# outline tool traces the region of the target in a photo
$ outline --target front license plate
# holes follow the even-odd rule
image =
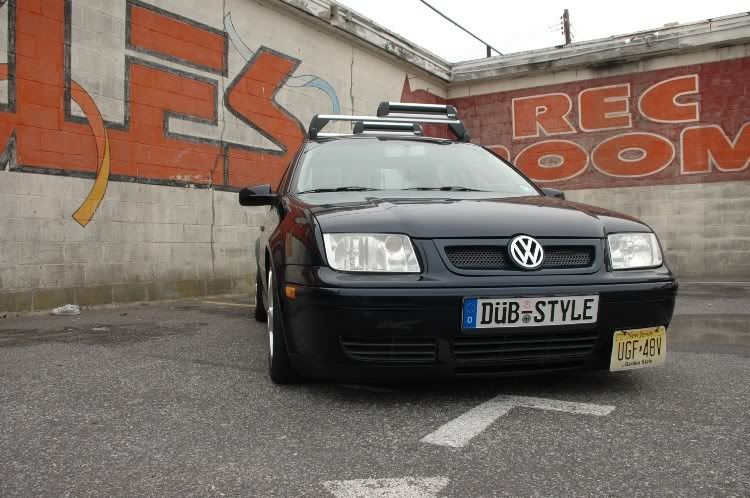
[[[597,320],[599,296],[595,295],[587,296],[560,296],[516,298],[464,298],[462,323],[464,329],[550,326],[595,323]]]
[[[610,367],[611,371],[625,370],[660,365],[665,362],[666,348],[665,326],[638,329],[616,331],[614,335]]]

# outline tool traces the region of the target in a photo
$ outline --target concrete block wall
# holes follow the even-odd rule
[[[0,220],[0,268],[0,310],[24,311],[47,309],[65,302],[93,305],[195,296],[252,292],[254,265],[251,242],[257,234],[259,208],[237,209],[236,193],[203,188],[171,187],[114,182],[108,187],[107,200],[97,211],[96,221],[83,229],[70,216],[90,187],[90,180],[5,171],[1,173],[0,194],[3,216]]]

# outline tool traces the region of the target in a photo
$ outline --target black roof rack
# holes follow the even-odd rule
[[[421,124],[432,125],[447,125],[460,141],[469,142],[470,138],[462,121],[458,119],[455,107],[448,105],[400,103],[396,102],[382,102],[378,108],[378,116],[332,115],[315,115],[310,123],[308,135],[311,139],[322,137],[346,136],[348,134],[334,133],[323,133],[322,129],[331,121],[346,121],[354,123],[353,134],[397,135],[401,134],[422,135],[422,129]]]

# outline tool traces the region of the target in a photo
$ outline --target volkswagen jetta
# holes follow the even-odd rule
[[[267,322],[270,377],[281,384],[307,377],[357,381],[379,381],[460,376],[510,375],[588,368],[619,370],[662,364],[666,353],[666,333],[672,314],[678,285],[664,261],[658,239],[649,226],[627,215],[565,200],[561,191],[538,187],[512,164],[482,147],[472,143],[452,106],[382,103],[376,116],[315,116],[306,141],[274,191],[267,184],[241,190],[240,204],[265,206],[256,245],[256,319]],[[447,126],[457,139],[425,137],[421,126]],[[334,121],[352,122],[353,133],[322,133],[321,128]]]

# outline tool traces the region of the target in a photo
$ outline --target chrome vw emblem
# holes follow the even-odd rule
[[[544,257],[544,251],[540,243],[535,239],[526,235],[520,235],[513,238],[510,243],[508,249],[509,254],[514,262],[516,264],[522,268],[531,270],[537,268],[542,264]]]

